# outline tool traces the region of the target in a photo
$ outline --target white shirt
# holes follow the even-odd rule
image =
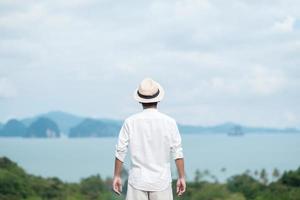
[[[131,165],[129,172],[128,182],[137,189],[148,191],[160,191],[166,189],[172,180],[171,174],[170,163],[171,157],[174,159],[183,158],[183,154],[181,142],[181,138],[176,121],[172,118],[160,112],[154,108],[148,108],[127,118],[124,122],[119,134],[118,141],[116,145],[115,156],[123,163],[127,153],[127,149],[129,146]]]

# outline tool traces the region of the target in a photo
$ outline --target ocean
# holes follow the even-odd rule
[[[278,168],[281,173],[285,170],[293,170],[300,167],[300,134],[267,134],[262,133],[258,134],[246,134],[243,136],[229,136],[225,134],[182,134],[183,149],[185,160],[185,168],[187,180],[193,180],[197,169],[202,172],[206,171],[204,179],[222,182],[233,175],[242,173],[247,170],[251,175],[256,170],[266,169],[269,175],[269,180],[272,180],[271,174],[274,168]],[[69,182],[77,182],[81,179],[95,174],[100,174],[102,178],[112,177],[113,175],[115,145],[117,141],[116,137],[108,138],[76,138],[71,139],[67,138],[52,139],[22,138],[0,138],[0,156],[6,156],[17,163],[29,173],[46,177],[58,176],[61,180]],[[130,169],[129,152],[123,167]],[[173,178],[176,178],[176,169],[173,161],[171,168]]]

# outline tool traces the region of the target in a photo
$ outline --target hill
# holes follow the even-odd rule
[[[121,127],[121,124],[117,122],[113,121],[105,121],[97,119],[87,118],[86,119],[82,121],[82,122],[75,126],[70,129],[69,137],[102,137],[113,136],[117,136]]]
[[[60,135],[60,131],[56,123],[50,119],[45,117],[40,117],[29,126],[26,133],[25,137],[49,137],[47,138],[59,137]]]
[[[41,118],[45,118],[51,120],[56,125],[52,126],[50,122],[49,125],[54,132],[54,136],[57,137],[58,130],[60,131],[59,135],[64,134],[70,137],[98,137],[117,136],[119,132],[121,126],[123,122],[122,120],[117,120],[101,118],[95,119],[90,118],[72,114],[60,111],[53,111],[28,118],[18,121],[19,123],[15,122],[15,129],[19,129],[19,132],[13,131],[5,131],[4,130],[5,134],[1,131],[7,123],[3,125],[0,129],[0,136],[20,136],[23,134],[15,134],[18,133],[22,133],[23,128],[24,129],[20,123],[28,127],[31,127],[29,134],[23,136],[28,137],[47,137],[47,133],[41,133],[41,131],[37,131],[36,131],[31,128],[35,128],[39,129],[38,125],[33,127],[31,125]],[[231,122],[227,122],[225,123],[208,126],[192,125],[182,124],[178,124],[179,131],[183,134],[227,134],[231,132],[235,127],[239,127],[242,132],[247,134],[256,133],[260,134],[267,133],[300,133],[300,130],[295,128],[283,128],[261,127],[255,127],[243,125],[237,123]],[[39,134],[35,134],[39,132]]]
[[[79,116],[72,114],[60,111],[53,111],[45,113],[39,115],[23,119],[22,122],[26,125],[28,126],[39,118],[41,117],[45,117],[50,119],[56,123],[63,134],[68,134],[71,127],[72,127],[78,124],[84,120],[84,117]]]
[[[113,199],[113,195],[109,187],[111,180],[109,184],[103,181],[99,175],[90,176],[90,177],[82,179],[79,183],[66,183],[62,182],[59,178],[53,177],[44,178],[42,177],[29,174],[22,168],[8,158],[6,157],[0,157],[0,199],[3,200],[62,200],[66,199],[79,200],[104,200]]]
[[[181,133],[229,133],[235,127],[240,127],[243,132],[246,133],[300,133],[300,130],[295,128],[282,128],[262,127],[252,127],[231,122],[226,122],[228,123],[219,124],[211,126],[199,126],[189,125],[179,124],[178,126]]]
[[[16,137],[20,137],[24,136],[27,130],[26,126],[21,122],[15,119],[11,119],[1,128],[0,132],[0,136],[2,136],[9,137],[7,136]]]
[[[244,133],[300,133],[300,130],[295,128],[283,128],[261,127],[252,127],[232,122],[228,122],[209,126],[191,125],[183,124],[178,124],[179,129],[182,134],[196,134],[209,133],[213,134],[218,133],[224,133],[226,134],[232,130],[236,126],[240,126]],[[37,116],[44,116],[49,118],[56,122],[61,131],[65,134],[70,134],[72,128],[74,128],[85,120],[89,118],[60,111],[54,111],[46,113]],[[104,126],[103,122],[106,123],[108,127],[113,127],[115,128],[107,129],[109,133],[100,133],[100,128],[96,134],[95,128],[90,127],[90,129],[94,129],[94,131],[88,131],[84,134],[74,133],[74,129],[71,137],[77,136],[75,137],[88,137],[93,135],[97,137],[106,136],[114,136],[118,134],[119,130],[116,130],[116,127],[121,127],[123,120],[116,120],[101,118],[96,119],[102,125],[98,125],[98,127]],[[22,120],[28,122],[36,117],[32,117],[34,118],[29,118]],[[94,125],[94,123],[88,123]],[[83,125],[87,127],[87,124]],[[87,132],[91,132],[88,135]]]

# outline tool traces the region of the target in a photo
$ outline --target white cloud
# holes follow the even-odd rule
[[[204,10],[206,10],[212,7],[208,0],[177,0],[175,4],[175,12],[177,16],[187,17],[188,16],[193,16]]]
[[[256,93],[262,95],[270,95],[275,93],[283,89],[286,83],[286,78],[283,72],[279,70],[266,68],[266,67],[261,66],[257,65],[259,66],[255,66],[252,72],[249,77],[249,83],[251,87],[255,94]]]
[[[124,104],[131,103],[131,91],[144,76],[151,76],[167,87],[166,100],[166,108],[173,111],[181,122],[206,123],[204,114],[210,114],[209,123],[240,119],[245,123],[259,124],[265,118],[267,124],[281,124],[290,123],[291,116],[283,119],[284,110],[293,110],[295,116],[300,116],[300,109],[296,110],[300,97],[296,92],[300,90],[299,69],[300,60],[299,35],[296,22],[300,17],[299,3],[292,0],[276,0],[271,5],[268,1],[204,0],[129,1],[116,3],[106,0],[51,0],[40,2],[32,1],[12,1],[6,0],[0,2],[1,11],[0,16],[0,74],[7,78],[1,78],[1,96],[12,96],[17,93],[20,98],[16,98],[13,105],[8,102],[4,106],[2,101],[0,107],[6,107],[8,113],[12,113],[16,110],[22,110],[24,115],[57,107],[80,113],[115,117],[124,116],[130,112],[124,108]],[[114,100],[103,100],[99,106],[99,98],[114,95]],[[90,109],[77,105],[87,101]],[[39,106],[31,104],[38,98],[42,102]],[[257,117],[256,108],[261,108],[261,115]],[[275,107],[277,112],[277,119],[272,113]],[[16,90],[17,87],[19,92],[7,92]],[[262,102],[267,102],[262,109]],[[24,107],[24,102],[31,106]],[[262,65],[255,66],[256,62]],[[204,116],[198,118],[194,115]],[[119,99],[125,99],[122,103]]]
[[[45,16],[47,13],[46,9],[41,5],[37,4],[38,5],[33,5],[27,9],[19,11],[15,11],[8,14],[0,17],[0,26],[11,27],[16,27],[20,26],[23,27],[29,24],[35,23],[42,20]]]
[[[292,32],[294,30],[295,18],[291,17],[292,16],[288,16],[283,20],[275,22],[274,26],[273,24],[273,29],[280,32]]]
[[[240,92],[244,87],[244,85],[241,79],[237,79],[233,80],[228,77],[227,78],[218,76],[214,76],[210,78],[205,80],[202,80],[200,85],[198,86],[202,88],[202,93],[206,92],[205,93],[211,97],[209,98],[217,97],[220,99],[222,99],[224,95],[227,96],[234,96],[240,93]]]
[[[283,115],[284,117],[283,121],[284,120],[287,120],[289,125],[300,124],[299,118],[297,116],[294,112],[289,111],[285,111]]]
[[[0,98],[8,98],[15,97],[17,95],[17,91],[15,86],[14,85],[9,79],[4,77],[0,77]]]

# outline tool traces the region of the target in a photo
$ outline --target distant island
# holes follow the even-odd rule
[[[104,121],[95,119],[87,118],[81,122],[77,125],[71,128],[70,129],[69,133],[69,137],[99,137],[116,136],[116,135],[119,131],[121,127],[121,123],[117,123],[110,121]]]
[[[60,131],[57,124],[52,120],[48,118],[44,117],[39,117],[34,121],[27,127],[23,122],[16,119],[12,119],[10,120],[5,124],[3,126],[0,130],[0,136],[7,137],[31,137],[46,138],[44,137],[51,138],[60,137]]]
[[[39,117],[38,119],[31,123],[31,125],[27,128],[25,137],[47,137],[52,138],[59,137],[60,135],[60,131],[57,124],[52,120],[48,118],[44,117]]]
[[[0,123],[0,137],[13,137],[36,138],[57,138],[63,136],[74,138],[87,137],[117,137],[123,122],[122,120],[100,118],[100,119],[79,116],[60,111],[53,111],[35,116],[22,119],[11,119],[4,123]],[[243,131],[242,135],[252,133],[300,133],[300,130],[295,128],[284,128],[260,127],[252,127],[230,122],[219,124],[212,126],[201,126],[178,124],[179,129],[182,134],[224,134],[233,135],[232,132],[238,127]]]

